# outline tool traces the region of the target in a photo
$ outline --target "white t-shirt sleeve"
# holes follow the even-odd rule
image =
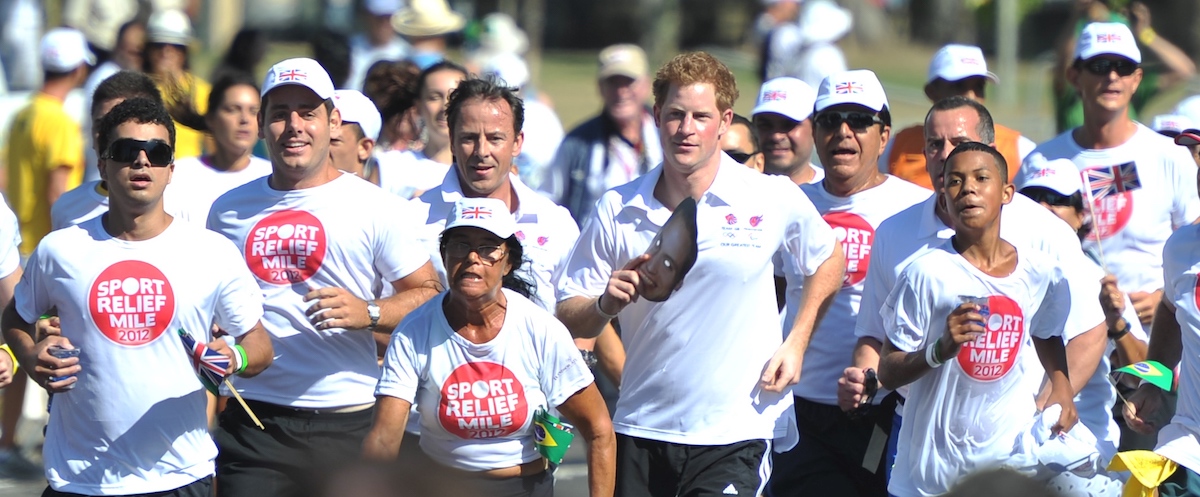
[[[233,336],[241,336],[250,331],[263,317],[264,296],[256,280],[231,241],[218,235],[212,237],[214,241],[213,267],[220,268],[226,272],[226,277],[218,293],[218,299],[214,318],[217,325],[223,330]]]
[[[1060,256],[1061,272],[1064,277],[1065,294],[1069,296],[1070,307],[1062,334],[1068,341],[1105,322],[1104,314],[1099,302],[1100,280],[1105,274],[1081,251],[1074,251],[1070,248],[1065,248]]]
[[[616,263],[615,258],[613,231],[608,223],[612,222],[613,215],[603,197],[584,226],[574,247],[563,265],[563,270],[556,284],[556,298],[560,302],[572,297],[579,296],[593,297],[603,294]]]
[[[784,239],[784,248],[794,258],[797,268],[806,276],[811,276],[833,253],[837,240],[831,227],[823,219],[807,196],[800,194],[792,194],[793,202],[786,202],[781,204],[790,208],[788,214],[789,218]]]
[[[1062,336],[1070,308],[1070,290],[1060,268],[1053,268],[1045,295],[1041,304],[1030,320],[1028,328],[1030,335],[1036,338],[1045,339]]]
[[[869,337],[883,342],[886,337],[884,317],[880,314],[892,288],[888,281],[889,277],[895,269],[890,267],[883,267],[883,260],[889,259],[880,255],[876,248],[880,246],[878,235],[872,243],[871,252],[872,256],[868,268],[864,283],[854,332],[856,337]]]
[[[887,298],[879,312],[885,324],[887,339],[899,350],[906,352],[913,352],[921,348],[928,333],[931,310],[928,305],[932,302],[932,295],[924,295],[914,280],[912,272],[913,266],[911,265],[901,275],[895,287]]]
[[[424,369],[421,356],[416,353],[415,345],[409,333],[429,331],[420,328],[429,326],[428,321],[421,316],[412,316],[418,319],[410,321],[406,320],[393,334],[389,345],[385,353],[379,381],[374,395],[394,397],[415,404],[421,373]]]
[[[380,216],[376,225],[377,235],[373,241],[374,267],[386,282],[393,282],[409,276],[431,260],[429,253],[413,235],[422,229],[408,213],[413,211],[412,207],[399,201],[389,198],[380,206],[398,214],[390,216]]]
[[[19,246],[21,242],[21,237],[16,216],[6,203],[0,201],[0,277],[5,277],[14,273],[20,266]],[[6,242],[11,239],[11,244]]]
[[[28,323],[35,323],[40,316],[52,306],[45,283],[45,279],[50,273],[44,265],[48,263],[42,249],[45,245],[39,245],[34,251],[27,262],[23,274],[14,291],[14,304],[17,311],[23,320]]]
[[[559,406],[571,397],[594,382],[594,378],[574,343],[568,330],[556,319],[551,316],[544,316],[540,323],[544,328],[544,342],[542,370],[539,381],[548,403],[555,407]]]
[[[1172,224],[1176,229],[1194,223],[1200,216],[1200,198],[1197,194],[1196,167],[1189,154],[1184,151],[1183,147],[1177,147],[1178,149],[1169,157],[1174,160],[1171,169],[1175,186],[1175,197],[1172,207]]]

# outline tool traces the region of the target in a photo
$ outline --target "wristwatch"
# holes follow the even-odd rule
[[[594,352],[590,350],[579,349],[586,366],[590,369],[593,369],[598,363],[598,358]]]
[[[371,323],[367,329],[374,330],[378,324],[381,317],[380,308],[374,300],[367,302],[367,313]]]

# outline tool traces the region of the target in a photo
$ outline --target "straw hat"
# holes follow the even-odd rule
[[[412,0],[409,6],[393,15],[391,22],[394,29],[401,35],[422,37],[443,35],[461,30],[465,24],[465,19],[459,14],[451,10],[446,0]]]

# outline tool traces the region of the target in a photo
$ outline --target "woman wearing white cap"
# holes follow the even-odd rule
[[[524,249],[516,236],[516,224],[503,200],[484,198],[463,198],[456,203],[440,241],[440,252],[448,272],[449,289],[409,314],[392,336],[377,391],[375,422],[364,443],[364,455],[374,459],[396,459],[411,405],[415,403],[421,414],[421,448],[435,462],[464,472],[464,478],[478,484],[485,496],[552,496],[553,482],[547,459],[538,452],[534,424],[535,410],[560,411],[587,444],[590,495],[613,495],[615,468],[615,437],[608,414],[590,373],[562,323],[528,299],[531,284],[518,278]]]
[[[205,146],[204,133],[206,125],[203,117],[207,111],[207,102],[211,89],[209,83],[189,72],[188,45],[193,35],[190,20],[182,10],[164,10],[154,14],[148,19],[147,26],[144,65],[144,71],[156,81],[165,103],[175,122],[177,131],[175,153],[176,159],[201,156]]]

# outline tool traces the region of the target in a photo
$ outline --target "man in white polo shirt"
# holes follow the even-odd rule
[[[335,168],[358,176],[379,185],[378,169],[374,165],[372,155],[382,124],[382,118],[377,108],[369,98],[357,90],[335,90],[333,101],[342,117],[341,133],[330,137],[330,156]]]
[[[878,156],[888,142],[891,118],[885,93],[873,71],[857,70],[832,74],[819,86],[813,119],[813,140],[826,173],[824,181],[800,186],[841,242],[847,265],[841,290],[814,334],[806,352],[804,373],[793,389],[800,442],[793,450],[777,455],[769,492],[773,497],[819,495],[884,495],[887,483],[881,452],[869,453],[873,432],[880,430],[876,442],[881,448],[893,418],[888,406],[854,419],[839,409],[837,400],[838,382],[847,359],[856,347],[853,329],[877,226],[892,215],[930,197],[930,191],[877,170]],[[795,317],[803,290],[803,279],[789,259],[784,259],[784,271],[788,278],[786,323]],[[882,401],[885,396],[876,396],[874,403]]]
[[[816,91],[803,81],[789,77],[780,77],[765,82],[761,87],[756,104],[751,116],[759,137],[759,149],[763,155],[764,173],[786,176],[798,185],[819,182],[824,176],[824,171],[811,164],[813,145],[811,118]]]
[[[1186,149],[1174,145],[1171,140],[1130,119],[1127,108],[1142,79],[1141,54],[1130,29],[1121,23],[1091,23],[1083,29],[1076,46],[1074,63],[1068,70],[1068,79],[1080,92],[1084,114],[1084,124],[1040,145],[1027,160],[1068,158],[1072,160],[1095,192],[1092,197],[1093,234],[1085,242],[1085,247],[1102,253],[1107,271],[1115,275],[1122,290],[1128,293],[1143,324],[1149,325],[1163,293],[1162,264],[1163,244],[1176,228],[1190,224],[1200,216],[1200,208],[1195,179],[1196,167]]]
[[[659,70],[654,83],[655,113],[665,161],[636,180],[604,193],[571,254],[558,284],[558,315],[576,337],[594,337],[614,318],[619,316],[628,355],[614,422],[618,435],[617,494],[626,496],[727,495],[760,495],[770,474],[769,457],[773,439],[795,434],[787,386],[796,382],[808,341],[823,309],[841,285],[845,257],[830,228],[790,180],[752,171],[720,152],[719,141],[731,122],[737,91],[732,72],[708,53],[696,52],[677,55]],[[697,200],[698,256],[693,267],[664,302],[649,302],[639,266],[651,262],[646,250],[675,207],[687,196]],[[775,304],[772,256],[782,250],[807,278],[805,292],[790,334],[784,341]]]
[[[218,460],[219,496],[297,495],[306,489],[314,470],[357,458],[373,417],[374,391],[379,375],[377,340],[384,341],[404,315],[441,291],[427,252],[411,236],[416,227],[397,213],[406,211],[400,199],[333,167],[329,158],[330,135],[337,132],[342,120],[332,103],[334,88],[326,72],[312,59],[296,58],[277,63],[269,71],[263,84],[260,135],[265,139],[272,163],[272,174],[230,191],[214,203],[207,226],[235,242],[265,295],[265,326],[273,336],[277,359],[269,374],[233,383],[267,428],[261,431],[241,407],[232,405],[222,413],[216,438],[221,450]],[[395,295],[382,299],[384,285],[390,285]]]

